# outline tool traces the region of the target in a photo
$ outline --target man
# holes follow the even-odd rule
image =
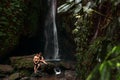
[[[47,63],[44,59],[41,53],[42,52],[38,53],[34,56],[33,60],[34,64],[34,73],[37,73],[38,68],[44,63],[44,64],[48,64]]]

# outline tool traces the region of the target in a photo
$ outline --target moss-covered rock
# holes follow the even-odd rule
[[[28,55],[30,56],[26,56],[12,57],[10,58],[11,64],[15,69],[33,69],[34,64],[33,63],[33,56],[35,55]]]
[[[11,65],[4,65],[0,64],[0,73],[7,73],[8,74],[13,72],[13,69]]]
[[[20,78],[19,73],[14,73],[10,75],[8,79],[9,80],[15,80]]]
[[[12,57],[10,58],[11,64],[15,69],[15,70],[19,72],[21,77],[30,76],[34,71],[34,66],[33,59],[34,55],[27,55],[29,56],[24,56]],[[60,68],[62,71],[67,70],[75,70],[75,62],[72,62],[68,61],[70,62],[62,61],[57,62],[55,61],[47,61],[48,64],[47,65],[43,64],[38,70],[38,73],[39,71],[41,75],[41,72],[47,74],[51,75],[54,74],[55,74],[54,68],[55,69],[56,68]]]

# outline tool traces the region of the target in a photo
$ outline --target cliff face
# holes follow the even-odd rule
[[[1,10],[2,14],[2,15],[0,15],[0,16],[4,18],[0,18],[0,21],[7,21],[5,22],[9,24],[0,23],[1,30],[0,31],[0,38],[1,36],[0,45],[0,59],[5,59],[10,56],[17,55],[23,55],[32,54],[40,51],[44,53],[45,37],[44,32],[44,28],[45,24],[46,14],[48,13],[49,7],[47,1],[43,0],[33,0],[21,1],[20,3],[20,0],[18,5],[20,6],[19,9],[14,5],[8,5],[6,4],[11,4],[11,0],[10,2],[6,2],[3,0],[4,1],[0,2],[1,5],[5,4],[4,6],[0,6],[0,10]],[[59,53],[62,55],[59,55],[63,58],[67,58],[65,57],[70,56],[72,57],[71,53],[73,53],[75,49],[75,45],[72,36],[71,31],[70,25],[67,25],[70,23],[66,23],[64,22],[66,18],[66,16],[64,19],[64,15],[58,14],[55,15],[57,16],[56,19],[58,35],[58,42],[60,50]],[[8,8],[12,10],[11,6],[15,8],[9,15],[7,11],[2,10],[4,8],[8,9]],[[58,6],[64,2],[65,1],[58,1],[57,4]],[[16,9],[20,10],[17,12],[19,13],[15,13],[18,11]],[[5,13],[7,14],[3,15],[4,13]],[[68,22],[70,21],[68,20],[67,20]],[[13,20],[14,19],[16,20]]]
[[[42,10],[43,6],[44,8],[43,3],[46,3],[42,1],[44,0],[39,1],[39,0],[34,1],[32,0],[27,0],[25,1],[21,0],[15,1],[11,0],[7,1],[3,0],[0,3],[0,13],[1,11],[0,18],[0,46],[0,59],[3,59],[12,55],[20,55],[22,54],[18,54],[22,52],[30,53],[30,49],[34,50],[33,48],[37,46],[38,48],[38,46],[41,42],[41,37],[43,29],[44,19],[45,15],[43,14],[45,13],[44,9]],[[36,42],[38,42],[38,45],[37,44]],[[19,53],[17,54],[16,54],[17,52]],[[39,39],[39,43],[38,41]]]

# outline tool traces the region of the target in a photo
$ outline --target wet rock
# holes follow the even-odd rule
[[[33,77],[42,77],[42,75],[41,71],[37,71],[37,73],[34,73],[30,76]]]
[[[28,77],[24,77],[19,80],[30,80],[30,78]]]
[[[76,79],[76,75],[75,71],[72,71],[68,70],[66,71],[65,72],[65,76],[66,80],[75,80]]]
[[[0,79],[1,80],[1,78],[4,78],[2,80],[7,80],[6,77],[13,72],[13,70],[12,66],[8,65],[6,65],[0,64]]]
[[[75,63],[76,64],[75,62],[68,62],[62,61],[64,62],[60,62],[60,63],[62,67],[63,68],[67,70],[67,69],[71,70],[75,70],[75,65],[76,67]]]
[[[28,55],[30,56],[26,56],[12,57],[10,58],[11,64],[14,68],[19,69],[33,69],[33,65],[34,67],[33,62],[33,56],[35,55]]]
[[[16,57],[11,57],[10,60],[13,67],[19,69],[23,68],[26,69],[33,69],[34,65],[33,63],[33,59],[34,55],[30,55],[26,56],[22,56]],[[42,67],[42,70],[46,71],[44,70],[48,69],[50,71],[52,68],[52,71],[55,66],[56,68],[56,65],[61,68],[75,70],[75,62],[73,62],[67,61],[69,62],[62,61],[56,62],[56,63],[52,61],[47,61],[48,65],[44,65],[44,67]]]
[[[0,73],[0,78],[2,78],[6,77],[6,74],[2,73]]]
[[[4,65],[0,64],[0,73],[9,73],[13,72],[13,70],[12,66],[8,65]]]
[[[43,80],[41,79],[45,80],[75,80],[75,78],[76,74],[74,70],[75,70],[75,64],[77,63],[73,62],[67,61],[69,62],[63,61],[56,62],[52,61],[47,61],[48,64],[47,65],[43,65],[39,68],[39,72],[36,74],[33,73],[33,66],[34,68],[33,59],[34,55],[30,55],[26,56],[12,57],[10,59],[12,65],[15,69],[19,71],[19,78],[21,78],[21,80]],[[55,77],[51,77],[49,78],[47,77],[52,75],[55,75]],[[57,71],[57,73],[60,72],[60,74],[55,74],[56,72],[54,71]],[[29,77],[29,79],[25,76],[29,76],[31,75],[31,77]],[[56,69],[57,68],[61,69],[60,70],[60,71]],[[40,79],[36,79],[36,78],[40,78]],[[31,79],[32,78],[34,79]]]
[[[19,73],[14,73],[10,75],[8,79],[9,80],[15,80],[20,78],[20,77]]]

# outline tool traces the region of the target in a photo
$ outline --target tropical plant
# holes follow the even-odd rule
[[[94,80],[98,78],[100,78],[97,80],[120,80],[120,75],[119,77],[120,73],[120,45],[116,46],[115,45],[112,49],[110,44],[109,46],[108,44],[108,52],[103,61],[104,62],[102,62],[98,64],[97,65],[91,73],[87,78],[86,80]]]
[[[73,31],[74,37],[74,39],[76,43],[77,48],[76,49],[77,54],[77,59],[78,63],[76,66],[77,77],[81,80],[85,80],[87,77],[87,80],[97,80],[95,79],[104,80],[113,80],[116,75],[119,75],[119,73],[114,75],[114,72],[111,74],[110,75],[111,70],[113,70],[113,65],[117,70],[119,63],[118,57],[115,57],[114,51],[119,55],[119,50],[120,52],[119,46],[119,42],[120,36],[119,38],[120,32],[119,34],[120,26],[120,22],[119,7],[120,1],[116,0],[89,0],[91,1],[85,0],[67,0],[66,3],[65,3],[59,7],[58,8],[58,13],[70,13],[71,15],[74,19],[73,19],[75,23],[75,27]],[[113,58],[116,62],[112,61],[114,62],[112,62],[108,60]],[[114,76],[111,79],[111,75]],[[100,73],[98,74],[95,73]],[[114,55],[112,55],[113,53]],[[118,66],[115,66],[116,65]]]

